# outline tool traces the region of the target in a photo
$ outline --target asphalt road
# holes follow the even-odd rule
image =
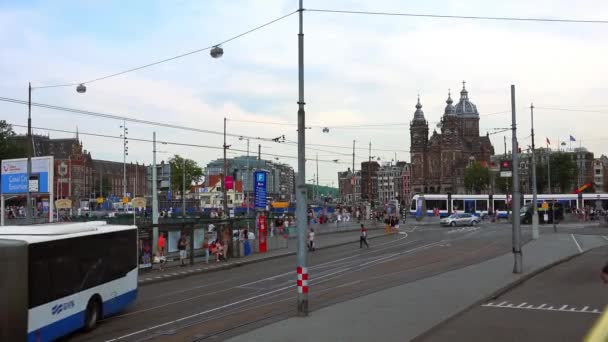
[[[608,258],[608,247],[601,247],[558,265],[536,276],[497,298],[464,312],[435,330],[422,341],[492,341],[496,342],[509,341],[533,341],[537,342],[550,341],[582,341],[607,304],[606,285],[601,282],[598,274]]]
[[[65,340],[74,341],[216,341],[245,332],[271,322],[295,315],[296,278],[295,271],[295,257],[291,256],[262,262],[228,270],[198,275],[140,287],[138,299],[134,305],[121,314],[103,321],[97,329],[89,333],[76,333]],[[332,304],[483,261],[511,251],[511,230],[507,225],[487,225],[477,227],[449,228],[432,227],[412,228],[401,233],[371,240],[369,249],[359,249],[358,243],[309,253],[310,292],[309,297],[311,311]],[[529,240],[530,233],[524,230],[524,241]]]

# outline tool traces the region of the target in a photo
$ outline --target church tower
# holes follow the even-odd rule
[[[411,157],[411,172],[412,184],[424,184],[427,173],[427,159],[426,157],[427,151],[429,130],[428,123],[425,118],[419,96],[418,99],[414,116],[414,117],[410,124],[410,131],[411,145],[410,149]],[[415,188],[414,187],[411,192],[427,192],[427,190],[422,187]]]

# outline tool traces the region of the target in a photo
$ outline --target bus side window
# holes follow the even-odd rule
[[[29,271],[29,307],[30,309],[46,303],[52,300],[49,289],[50,289],[50,274],[48,262],[47,260],[30,260]]]
[[[79,270],[78,264],[75,259],[67,256],[59,256],[49,261],[49,267],[52,280],[51,282],[52,300],[68,296],[80,290],[81,276]]]

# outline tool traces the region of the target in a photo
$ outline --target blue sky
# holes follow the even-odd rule
[[[449,87],[457,98],[462,79],[467,80],[468,93],[482,115],[510,109],[509,86],[516,83],[521,146],[529,144],[529,104],[534,101],[538,144],[547,136],[553,141],[573,135],[597,155],[606,154],[603,125],[608,110],[605,61],[607,56],[608,25],[531,23],[363,16],[305,12],[305,46],[307,121],[310,125],[403,124],[412,119],[417,93],[421,98],[428,121],[437,123],[443,111]],[[297,0],[115,1],[0,1],[0,96],[27,99],[27,81],[39,85],[81,81],[127,69],[215,43],[296,9]],[[40,89],[33,92],[34,101],[221,131],[223,118],[295,123],[297,107],[297,15],[293,16],[226,45],[223,59],[211,59],[206,52],[89,85],[87,94],[77,94],[72,88]],[[498,3],[483,1],[329,1],[305,0],[306,8],[320,8],[471,15],[598,19],[608,12],[606,1],[514,1]],[[409,150],[409,129],[395,125],[380,129],[333,129],[326,135],[318,128],[306,131],[309,143],[350,146],[355,138],[363,149],[371,140],[373,147],[392,148],[402,151]],[[121,123],[34,108],[33,126],[119,135]],[[130,123],[130,136],[149,139],[155,129],[162,140],[222,146],[221,137]],[[295,126],[257,125],[229,121],[228,132],[272,138],[283,134],[295,141]],[[318,152],[320,159],[338,159],[345,164],[320,163],[321,182],[328,185],[351,161],[348,149],[324,148],[334,152],[309,151],[309,158]],[[97,158],[122,160],[120,141],[83,136],[84,146]],[[177,152],[204,164],[222,155],[216,150],[163,146],[167,153],[160,156],[162,160]],[[26,107],[0,102],[0,118],[13,123],[26,124]],[[481,116],[481,132],[510,124],[510,114]],[[151,145],[132,142],[129,160],[151,162]],[[296,147],[262,142],[264,152],[296,156]],[[544,107],[605,111],[601,113],[548,111]],[[502,152],[502,134],[492,137],[497,152]],[[394,158],[394,154],[376,150],[383,160]],[[366,150],[358,150],[357,163],[367,158]],[[234,148],[245,148],[244,142],[229,139]],[[314,172],[314,163],[307,163],[307,177]],[[399,152],[397,158],[409,160],[409,153]],[[295,159],[280,159],[295,166]]]

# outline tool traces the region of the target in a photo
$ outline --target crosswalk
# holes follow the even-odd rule
[[[447,234],[463,233],[476,231],[480,229],[480,227],[464,227],[460,228],[454,229],[448,231]]]

